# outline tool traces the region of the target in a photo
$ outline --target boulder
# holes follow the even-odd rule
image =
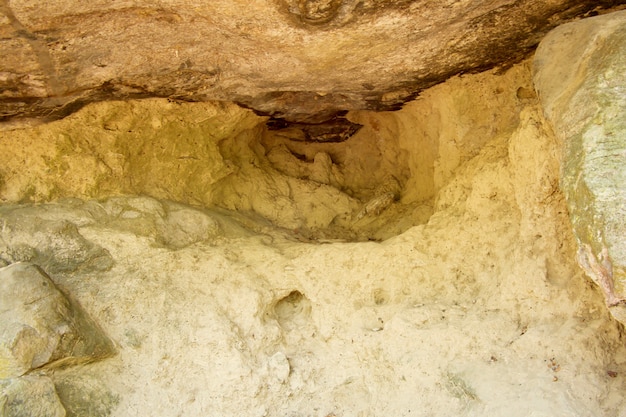
[[[9,378],[18,377],[42,366],[84,362],[108,356],[114,352],[112,343],[78,306],[61,293],[52,280],[38,266],[28,263],[16,263],[0,269],[0,378]]]
[[[545,112],[563,146],[563,157],[561,186],[566,196],[572,224],[579,246],[578,261],[587,274],[603,289],[608,304],[615,315],[625,319],[622,296],[626,293],[626,185],[626,10],[563,25],[551,32],[540,44],[534,60],[534,82]]]

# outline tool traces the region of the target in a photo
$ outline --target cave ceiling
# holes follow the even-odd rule
[[[527,56],[550,29],[566,21],[603,12],[626,1],[519,0],[158,0],[84,0],[0,0],[0,121],[52,120],[64,117],[91,101],[155,97],[186,101],[232,101],[272,118],[274,129],[294,125],[301,126],[331,121],[331,127],[316,136],[333,138],[353,132],[355,127],[337,122],[346,111],[358,109],[393,110],[417,96],[419,92],[454,75],[507,66]]]

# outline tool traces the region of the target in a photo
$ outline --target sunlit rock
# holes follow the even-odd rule
[[[96,325],[77,306],[72,304],[56,287],[50,278],[37,266],[27,263],[17,263],[0,269],[0,378],[18,377],[34,369],[47,365],[85,362],[110,355],[113,351],[112,344]]]
[[[603,289],[609,306],[620,306],[611,310],[622,320],[626,319],[622,298],[626,293],[626,25],[626,12],[622,11],[561,26],[549,34],[538,47],[534,62],[534,79],[545,113],[563,144],[563,166],[561,183],[567,199],[571,219],[579,245],[579,262],[588,275]]]

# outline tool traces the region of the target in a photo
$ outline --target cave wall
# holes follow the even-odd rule
[[[15,332],[23,339],[0,340],[0,411],[26,404],[50,415],[169,415],[183,410],[191,415],[483,415],[618,416],[625,410],[626,360],[622,325],[607,313],[606,299],[596,275],[587,280],[575,257],[581,239],[567,212],[575,209],[566,184],[579,174],[568,175],[568,154],[590,149],[609,157],[620,157],[599,145],[614,144],[601,135],[580,135],[597,141],[567,150],[581,138],[563,136],[557,112],[535,96],[531,82],[531,63],[527,60],[509,69],[457,77],[429,90],[397,112],[352,111],[345,117],[364,126],[352,137],[339,143],[308,143],[266,126],[267,119],[229,103],[184,103],[162,99],[94,103],[62,120],[32,128],[5,130],[0,133],[0,277],[12,276],[16,268],[33,270],[35,278],[58,290],[58,305],[75,303],[104,335],[106,354],[73,362],[72,352],[61,352],[42,367],[14,373],[7,364],[28,362],[28,332]],[[621,94],[605,114],[597,113],[590,120],[611,122],[593,126],[620,126]],[[11,303],[27,310],[33,301],[30,292],[10,291]],[[552,84],[535,81],[542,101]],[[584,88],[570,96],[593,104]],[[28,325],[1,320],[0,325],[17,327]],[[621,83],[607,92],[620,92]],[[601,77],[612,72],[604,66]]]
[[[489,73],[455,78],[399,113],[348,115],[365,125],[355,136],[340,144],[293,145],[264,128],[263,119],[234,106],[167,103],[162,100],[94,104],[64,120],[36,128],[2,132],[3,149],[27,138],[49,152],[30,153],[32,171],[18,170],[27,164],[6,157],[0,167],[13,166],[4,174],[0,254],[4,273],[18,261],[39,263],[58,289],[71,296],[116,344],[114,356],[78,366],[57,367],[54,362],[28,374],[5,379],[0,385],[0,400],[14,408],[27,395],[44,410],[72,415],[176,415],[182,410],[191,415],[313,415],[524,416],[533,415],[617,416],[625,408],[626,356],[621,327],[607,312],[602,293],[585,278],[575,261],[576,243],[559,183],[561,144],[546,120],[538,99],[526,91],[531,67],[525,63],[503,74]],[[269,201],[288,201],[284,207],[307,207],[298,197],[312,189],[327,189],[355,203],[355,218],[370,201],[381,203],[374,192],[385,175],[366,171],[378,165],[400,176],[401,196],[380,212],[374,208],[355,224],[394,218],[383,242],[349,242],[320,235],[303,236],[299,231],[274,226],[268,219],[290,221],[291,210],[262,211]],[[126,181],[115,189],[73,186],[72,175],[80,179],[98,161],[118,152],[125,158],[117,177],[101,176],[102,184]],[[433,143],[409,122],[427,112],[469,121],[469,127],[428,124],[433,131],[440,125],[447,140]],[[249,205],[255,212],[204,208],[209,201],[184,200],[206,184],[218,203]],[[498,90],[509,122],[492,126],[497,107],[482,102]],[[66,181],[54,186],[69,193],[50,193],[46,183],[58,165]],[[381,154],[380,161],[359,160],[358,147]],[[427,200],[428,215],[415,224],[407,213],[419,212]],[[331,183],[344,169],[344,191]],[[34,184],[35,193],[24,192],[21,184]],[[199,146],[200,163],[188,157]],[[440,165],[448,168],[435,182],[435,173]],[[403,167],[388,163],[402,154]],[[432,152],[416,156],[427,142]],[[412,176],[429,172],[423,184]],[[319,219],[314,210],[298,212]],[[116,195],[124,191],[149,195]],[[325,200],[332,209],[337,200]]]
[[[231,172],[219,155],[217,143],[227,138],[232,139],[252,128],[262,120],[251,113],[229,104],[199,104],[194,106],[160,100],[98,103],[61,121],[28,130],[11,130],[2,133],[3,154],[2,169],[2,202],[40,202],[62,197],[97,197],[122,193],[150,193],[158,197],[189,202],[205,202],[204,190]]]
[[[348,140],[337,143],[314,143],[294,140],[281,131],[267,130],[264,118],[229,103],[180,103],[161,99],[95,103],[62,120],[33,128],[0,131],[0,201],[7,203],[43,202],[63,197],[100,198],[122,194],[142,194],[200,206],[216,205],[227,209],[254,212],[282,227],[305,230],[308,235],[319,235],[315,230],[329,229],[325,234],[345,238],[364,237],[385,238],[428,220],[437,192],[454,177],[456,168],[473,157],[484,144],[495,136],[511,132],[519,121],[519,109],[534,98],[519,98],[519,91],[532,91],[527,61],[498,76],[494,71],[467,77],[458,77],[428,91],[419,99],[397,112],[351,112],[347,118],[364,126]],[[380,208],[366,209],[380,203]]]

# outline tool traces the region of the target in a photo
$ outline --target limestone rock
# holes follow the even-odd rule
[[[233,172],[232,164],[220,155],[218,144],[225,139],[235,139],[265,120],[231,103],[175,103],[161,99],[120,102],[101,102],[84,108],[80,113],[54,124],[41,125],[34,135],[25,134],[27,129],[2,132],[0,140],[2,151],[0,174],[1,202],[37,202],[63,197],[98,197],[103,195],[148,194],[159,198],[194,203],[205,202],[206,189]],[[77,116],[83,120],[75,125]]]
[[[268,367],[270,375],[276,380],[281,383],[285,383],[289,377],[290,371],[290,367],[288,359],[283,352],[278,352],[271,356],[268,362]]]
[[[90,370],[83,367],[75,367],[55,372],[54,377],[54,381],[57,394],[66,411],[68,416],[110,417],[118,414],[112,413],[112,409],[119,403],[119,395],[111,391],[104,382],[102,372]]]
[[[127,197],[114,197],[98,203],[94,202],[86,203],[91,205],[96,204],[104,211],[98,218],[112,227],[116,229],[121,230],[141,236],[151,237],[155,237],[157,233],[158,223],[163,221],[166,215],[166,209],[162,203],[152,198],[144,196],[131,196]]]
[[[252,2],[170,0],[156,4],[140,0],[118,3],[65,0],[36,4],[28,0],[12,0],[0,3],[0,106],[0,120],[19,118],[59,118],[73,112],[88,102],[106,99],[165,97],[187,101],[225,100],[238,102],[263,113],[294,122],[316,123],[329,120],[349,109],[395,109],[424,89],[459,73],[477,71],[518,60],[529,53],[547,31],[566,20],[624,2],[619,0],[522,0],[466,1],[366,0],[260,0]]]
[[[517,97],[516,91],[533,91],[527,64],[522,63],[503,73],[494,70],[472,76],[456,77],[423,93],[419,99],[394,112],[354,111],[345,116],[362,127],[350,139],[339,142],[307,142],[264,126],[265,119],[248,110],[222,103],[175,103],[162,99],[93,103],[62,120],[31,128],[0,132],[0,202],[8,204],[51,201],[63,197],[101,200],[89,204],[91,208],[74,207],[71,222],[80,226],[94,221],[91,215],[107,217],[105,223],[162,241],[156,222],[170,211],[163,203],[121,201],[114,204],[110,197],[130,194],[195,206],[218,207],[262,216],[278,226],[303,232],[305,238],[341,238],[384,239],[426,221],[432,212],[431,200],[446,183],[456,176],[456,168],[479,153],[480,148],[495,135],[505,134],[518,122],[519,105],[531,99]],[[378,214],[358,223],[353,221],[369,200],[380,197],[392,190],[395,196],[385,195]],[[403,191],[387,189],[389,176],[395,178]],[[55,206],[49,205],[44,212],[52,212]],[[320,236],[319,229],[330,229]]]
[[[177,249],[199,242],[213,239],[220,234],[220,227],[218,221],[203,211],[171,202],[162,202],[146,196],[127,196],[125,197],[114,197],[101,202],[90,201],[85,203],[86,207],[96,205],[104,211],[95,218],[119,230],[130,232],[142,236],[154,238],[157,242],[169,247]]]
[[[58,361],[64,363],[86,361],[109,355],[113,352],[112,344],[78,307],[70,302],[57,288],[47,275],[35,265],[27,263],[17,263],[0,269],[0,378],[18,377],[33,369]]]
[[[79,268],[97,270],[102,270],[110,268],[113,262],[108,252],[102,248],[85,239],[78,231],[76,224],[64,219],[56,219],[28,216],[26,209],[2,207],[0,211],[2,216],[0,234],[0,262],[7,264],[24,261],[38,264],[51,273],[74,271]]]
[[[306,164],[310,175],[323,170],[350,187],[361,202],[391,188],[378,186],[391,173],[402,187],[400,199],[378,215],[406,219],[410,213],[397,211],[403,203],[437,195],[430,220],[380,243],[328,242],[317,244],[294,241],[295,232],[274,228],[257,216],[235,225],[246,213],[234,213],[229,224],[216,215],[224,234],[213,242],[170,250],[154,244],[156,234],[136,235],[130,228],[134,221],[157,230],[154,220],[174,211],[165,200],[140,197],[108,203],[111,189],[101,189],[100,200],[71,206],[69,217],[62,216],[60,203],[36,204],[32,210],[57,211],[57,218],[76,224],[81,235],[107,249],[116,262],[109,271],[75,272],[58,283],[91,311],[119,344],[120,354],[107,360],[53,371],[56,390],[69,415],[90,416],[164,415],[178,413],[193,416],[403,416],[613,416],[626,408],[623,392],[626,368],[622,328],[607,316],[599,293],[588,288],[574,262],[574,241],[559,190],[555,188],[558,143],[528,93],[515,94],[531,86],[527,66],[517,66],[503,74],[483,74],[456,78],[434,88],[399,112],[354,115],[363,128],[333,152],[318,142],[292,146],[292,157]],[[266,193],[268,204],[290,192],[278,170],[262,157],[273,148],[269,137],[264,143],[240,136],[218,144],[225,160],[237,161],[230,176],[249,183],[241,195],[259,194],[258,174],[283,194]],[[59,163],[82,159],[89,147],[116,141],[104,131],[89,131],[77,114],[59,122],[31,130],[55,138],[72,129],[71,119],[83,128],[72,131],[72,143],[86,150],[77,157],[55,158]],[[156,145],[141,148],[146,157],[167,155],[160,145],[181,146],[190,130],[169,133],[166,142],[152,129],[125,142],[130,150],[135,140]],[[187,186],[179,171],[155,170],[150,174],[173,177],[162,189]],[[109,128],[133,127],[135,112],[129,121],[121,117],[106,123]],[[176,106],[167,105],[149,114],[171,117]],[[113,166],[115,147],[97,154]],[[79,115],[108,107],[102,103],[84,108]],[[4,143],[14,145],[21,132],[12,131]],[[150,165],[137,157],[137,173]],[[409,172],[402,175],[403,153]],[[333,173],[333,167],[341,170],[343,181]],[[136,101],[124,108],[140,107]]]
[[[0,416],[5,417],[23,417],[27,416],[48,417],[66,417],[66,411],[57,395],[53,381],[50,378],[41,376],[23,376],[25,377],[5,380],[0,380]]]
[[[582,267],[604,290],[608,305],[620,304],[620,294],[626,294],[626,150],[626,10],[564,25],[551,32],[540,44],[534,62],[534,81],[546,115],[564,146],[562,177],[561,185],[566,196],[573,226],[580,247],[579,260]]]
[[[185,207],[179,206],[174,209],[169,211],[167,216],[159,225],[159,235],[162,242],[167,245],[176,248],[184,247],[194,243],[211,240],[220,234],[220,227],[218,222],[210,216],[201,211]]]

